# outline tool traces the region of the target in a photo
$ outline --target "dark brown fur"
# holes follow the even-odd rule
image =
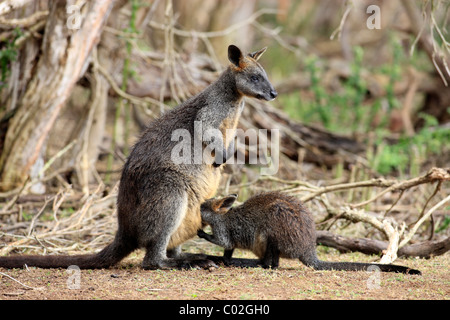
[[[377,266],[381,271],[390,272],[399,272],[413,274],[420,274],[420,271],[401,266],[363,263],[341,262],[326,262],[318,259],[316,253],[316,238],[315,225],[312,216],[309,212],[296,197],[277,192],[266,192],[252,197],[241,205],[233,208],[231,206],[237,196],[233,195],[220,199],[210,199],[201,205],[201,213],[203,221],[211,226],[213,233],[212,235],[207,234],[202,230],[197,234],[201,237],[225,248],[225,262],[229,262],[235,248],[248,249],[255,253],[260,259],[264,267],[278,267],[280,257],[300,259],[302,263],[317,270],[366,270],[370,266]]]

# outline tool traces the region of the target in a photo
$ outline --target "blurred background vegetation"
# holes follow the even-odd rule
[[[68,50],[63,44],[57,49],[57,37],[73,37],[75,32],[87,32],[81,27],[70,28],[70,24],[82,23],[97,8],[85,1],[66,1],[52,12],[52,1],[22,1],[2,14],[0,22],[3,31],[0,35],[1,96],[0,115],[2,119],[0,168],[3,191],[21,186],[27,178],[41,172],[47,160],[75,140],[72,149],[57,160],[53,168],[75,169],[82,186],[94,180],[93,170],[104,172],[108,181],[110,172],[119,167],[138,133],[150,119],[202,89],[226,66],[226,47],[233,42],[247,52],[265,46],[270,47],[262,62],[280,94],[272,105],[294,121],[316,126],[331,132],[348,137],[364,145],[362,157],[367,160],[366,165],[379,174],[417,174],[433,165],[442,166],[449,163],[450,112],[448,24],[449,26],[449,1],[338,1],[250,0],[245,2],[212,0],[168,1],[133,0],[111,2],[97,31],[99,37],[90,44],[94,49],[82,58],[83,69],[70,71],[69,61],[57,60],[39,64],[39,60],[48,59],[42,54]],[[70,72],[71,80],[45,84],[41,90],[65,90],[65,96],[52,106],[39,105],[39,96],[52,97],[31,85],[41,69],[46,68],[49,75],[58,68]],[[47,44],[43,40],[52,26],[51,19],[66,29]],[[40,143],[13,145],[15,140],[30,140],[30,136],[46,136]],[[25,131],[24,120],[19,123],[13,121],[19,109],[30,110],[19,114],[33,124]],[[96,166],[99,156],[108,158],[107,167],[100,170]],[[78,164],[83,152],[87,153],[87,164],[81,169]],[[378,14],[367,9],[373,3],[380,9]],[[39,117],[39,110],[46,109],[46,116]],[[72,38],[72,45],[83,46],[83,40],[76,43]],[[290,155],[291,160],[298,161],[299,157]],[[376,21],[379,28],[369,28]],[[21,157],[7,155],[19,152]],[[37,115],[33,120],[28,115],[33,113]],[[35,122],[46,123],[38,128]],[[43,45],[56,47],[48,50]]]

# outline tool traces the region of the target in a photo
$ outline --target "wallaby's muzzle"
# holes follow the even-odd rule
[[[274,100],[277,96],[278,94],[276,90],[272,88],[270,91],[261,95],[259,94],[255,97],[258,99],[263,100],[270,101]]]
[[[271,90],[270,94],[271,100],[274,100],[277,96],[278,95],[277,91],[273,90]]]

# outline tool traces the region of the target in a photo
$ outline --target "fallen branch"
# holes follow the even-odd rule
[[[399,233],[398,228],[398,224],[394,219],[386,218],[381,220],[374,216],[367,214],[365,211],[347,207],[342,207],[336,212],[334,208],[329,203],[325,195],[322,198],[322,202],[330,213],[354,222],[365,222],[370,224],[385,234],[388,239],[388,245],[380,262],[384,264],[389,264],[395,261],[397,257],[398,244],[402,233],[405,230],[404,223]]]
[[[422,184],[431,183],[438,181],[450,181],[450,168],[445,169],[439,168],[433,168],[428,171],[428,173],[420,177],[411,179],[401,182],[391,182],[387,184],[392,184],[388,188],[383,190],[383,191],[372,198],[368,200],[354,205],[350,205],[354,208],[365,206],[369,203],[374,201],[383,195],[389,192],[402,191],[409,188]]]
[[[259,179],[264,180],[268,180],[280,183],[292,185],[291,189],[286,187],[285,191],[289,191],[290,193],[309,192],[309,194],[305,195],[300,198],[302,202],[307,202],[323,194],[357,188],[366,187],[379,187],[386,188],[378,194],[366,201],[356,204],[348,204],[352,208],[358,208],[369,204],[388,192],[402,191],[422,184],[432,183],[438,181],[450,181],[450,168],[431,168],[425,175],[415,178],[403,181],[392,180],[388,180],[381,178],[355,182],[332,185],[330,186],[318,187],[300,180],[285,180],[270,176],[264,176]]]
[[[430,217],[432,213],[447,202],[450,201],[450,195],[447,196],[447,197],[442,200],[430,209],[426,214],[422,216],[408,233],[402,241],[400,242],[399,247],[400,248],[404,246],[410,241],[412,237],[423,222]]]
[[[406,245],[412,238],[424,221],[431,217],[432,213],[442,206],[448,201],[450,201],[449,195],[438,203],[425,214],[421,216],[411,229],[404,235],[406,228],[405,223],[400,224],[392,218],[386,218],[386,213],[392,210],[393,206],[397,203],[400,197],[389,208],[384,215],[372,215],[360,208],[373,202],[389,192],[394,192],[399,191],[403,193],[406,190],[419,185],[438,182],[438,186],[430,197],[426,201],[423,211],[431,199],[436,195],[440,185],[445,181],[450,181],[450,169],[436,168],[432,168],[427,173],[422,176],[403,181],[380,179],[373,179],[365,181],[354,182],[321,187],[317,187],[303,181],[290,181],[268,176],[262,177],[261,180],[267,180],[290,185],[282,190],[291,193],[308,193],[300,198],[304,203],[318,197],[326,209],[328,214],[337,218],[342,218],[354,222],[363,222],[371,225],[383,233],[388,240],[388,244],[384,250],[384,254],[380,262],[383,263],[392,263],[397,258],[398,250]],[[331,204],[326,195],[328,193],[363,187],[382,187],[386,188],[368,200],[355,204],[350,204],[337,206]]]
[[[365,238],[351,238],[335,234],[329,231],[319,230],[317,232],[317,239],[316,241],[318,245],[323,245],[334,248],[344,253],[347,252],[359,252],[370,255],[381,255],[388,247],[388,242],[384,241]],[[446,253],[450,248],[450,236],[442,240],[426,241],[405,246],[399,249],[397,253],[398,257],[413,257],[428,258]]]

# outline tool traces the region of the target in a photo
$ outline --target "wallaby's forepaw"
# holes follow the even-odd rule
[[[217,263],[216,265],[213,261],[206,259],[201,259],[199,260],[186,260],[183,269],[205,269],[210,270],[214,268],[218,268]]]
[[[217,153],[216,156],[216,161],[213,162],[213,167],[217,168],[226,163],[227,159],[227,153],[226,149],[222,149],[224,150],[220,153]]]
[[[199,237],[204,239],[207,238],[208,234],[201,229],[199,230],[198,230],[197,234]]]

